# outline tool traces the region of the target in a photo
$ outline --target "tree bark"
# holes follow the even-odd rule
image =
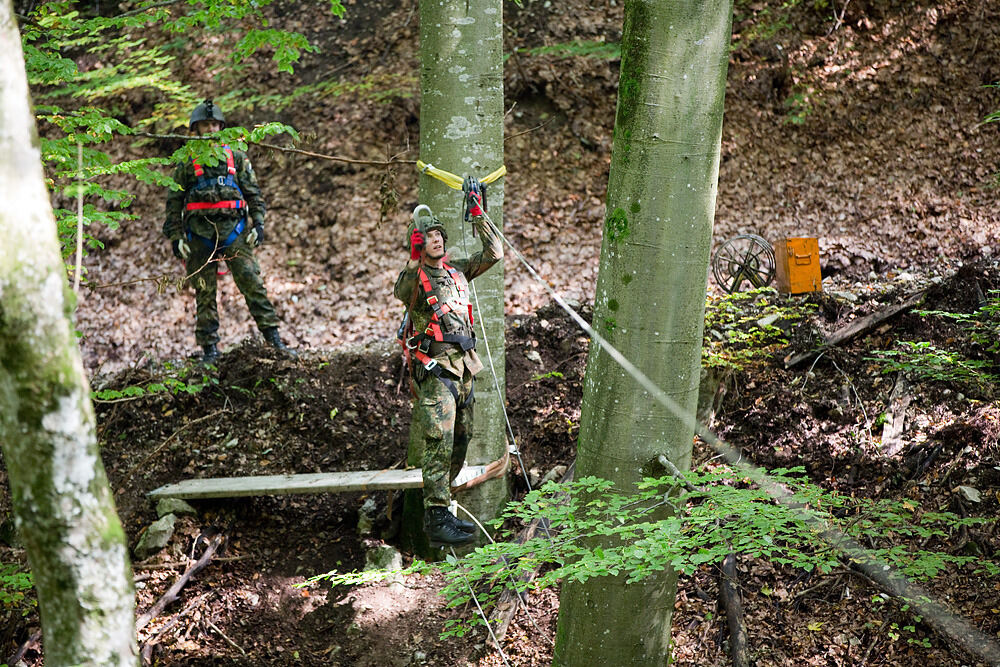
[[[420,158],[425,162],[460,176],[468,175],[481,179],[503,164],[502,3],[498,0],[471,0],[467,3],[420,1],[421,102],[420,125]],[[476,377],[475,433],[468,450],[467,464],[480,465],[502,458],[506,447],[506,424],[503,413],[505,379],[503,269],[502,261],[472,283],[477,322],[478,351],[487,368]],[[449,256],[467,256],[479,250],[480,241],[472,236],[471,225],[462,221],[463,194],[427,175],[420,178],[420,203],[428,205],[447,227]],[[502,477],[463,493],[458,501],[484,521],[494,518],[509,498],[509,483]],[[488,214],[501,232],[504,192],[502,179],[488,186]],[[413,465],[423,448],[418,427],[411,425],[409,462]],[[418,493],[409,493],[408,502],[412,509],[404,515],[404,531],[415,531],[413,507]]]
[[[69,318],[73,302],[58,246],[54,218],[45,187],[20,38],[9,0],[0,0],[0,199],[4,204],[0,214],[0,442],[9,476],[16,526],[24,543],[38,596],[47,665],[137,665],[134,625],[134,594],[124,532],[118,519],[98,449],[89,388]]]
[[[731,24],[732,0],[626,1],[621,70],[605,224],[594,310],[593,327],[680,405],[693,415],[697,405],[706,282],[716,195],[724,95]],[[577,461],[579,478],[593,475],[614,481],[620,491],[628,494],[642,477],[663,471],[656,458],[663,453],[681,470],[690,467],[693,428],[655,401],[596,344],[590,350],[586,374]],[[611,664],[620,666],[666,664],[669,658],[670,625],[676,588],[676,574],[667,571],[639,583],[625,584],[625,577],[592,579],[586,583],[566,582],[562,590],[554,664],[568,666]]]

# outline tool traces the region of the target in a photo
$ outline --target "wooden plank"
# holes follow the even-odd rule
[[[869,330],[880,323],[903,311],[913,307],[924,297],[926,289],[912,295],[901,303],[895,304],[852,322],[851,324],[836,331],[827,338],[820,347],[810,351],[788,356],[784,359],[785,368],[789,368],[847,340],[861,333]]]
[[[899,372],[889,400],[889,404],[886,414],[886,421],[883,428],[881,447],[883,454],[887,456],[895,456],[904,446],[903,436],[907,408],[912,398],[908,391],[909,387],[904,372]]]
[[[422,469],[405,470],[392,470],[273,475],[226,478],[213,478],[191,479],[163,486],[151,491],[147,495],[154,499],[166,497],[185,499],[219,498],[273,495],[332,493],[415,488],[422,488]],[[485,466],[468,466],[461,471],[459,479],[474,477],[485,472]]]

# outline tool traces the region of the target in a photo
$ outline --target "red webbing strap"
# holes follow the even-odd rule
[[[187,210],[220,209],[238,209],[244,207],[244,202],[241,200],[225,200],[227,201],[213,202],[191,202],[186,205]]]
[[[468,288],[464,275],[449,265],[445,264],[444,266],[449,272],[455,282],[459,295],[463,297]],[[467,303],[468,312],[470,327],[474,326],[474,321],[472,303],[466,299]]]
[[[232,149],[227,145],[223,145],[223,148],[226,154],[227,168],[228,173],[235,175],[236,173],[234,155]],[[192,157],[192,163],[196,177],[201,178],[204,173],[203,167]]]

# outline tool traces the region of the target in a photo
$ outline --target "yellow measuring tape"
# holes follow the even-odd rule
[[[462,190],[463,184],[463,178],[447,171],[438,168],[429,163],[425,163],[421,160],[417,160],[416,165],[417,170],[424,174],[434,177],[453,189],[458,190]],[[479,181],[483,184],[489,184],[497,180],[506,174],[506,167],[503,165]]]

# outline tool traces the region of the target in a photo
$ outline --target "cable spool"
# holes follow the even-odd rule
[[[762,237],[754,234],[742,234],[726,241],[714,253],[711,263],[713,275],[720,288],[730,294],[739,291],[744,282],[749,282],[752,288],[768,287],[774,279],[776,263],[773,249],[770,243]]]

